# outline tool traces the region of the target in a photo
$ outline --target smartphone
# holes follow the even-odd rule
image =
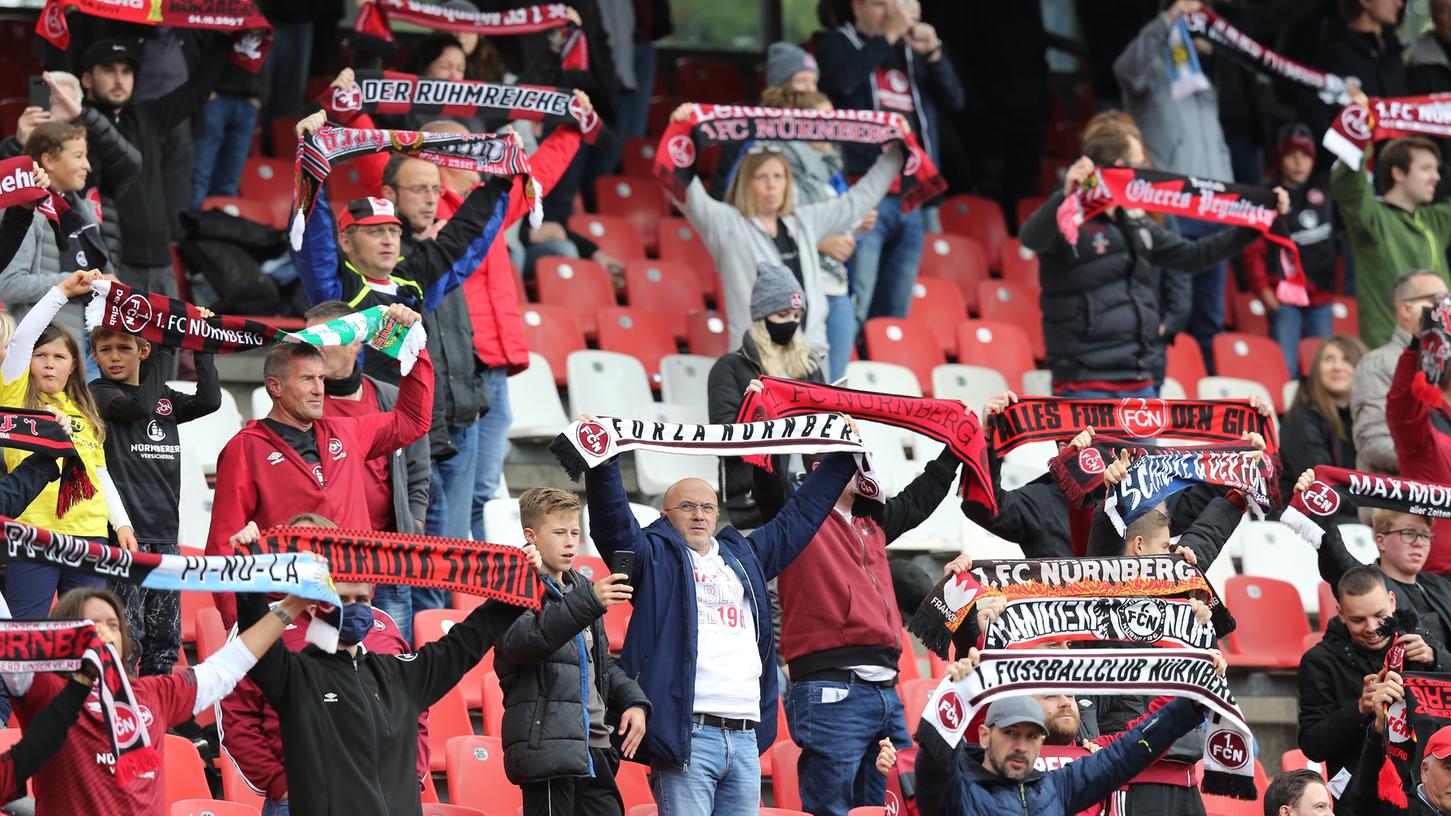
[[[611,556],[610,566],[611,574],[623,574],[632,578],[633,565],[635,561],[635,555],[633,551],[625,550],[618,550]]]
[[[36,107],[49,111],[51,104],[51,91],[43,76],[30,76],[29,81],[29,106]]]

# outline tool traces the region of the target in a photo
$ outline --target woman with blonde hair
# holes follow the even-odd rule
[[[1296,478],[1307,469],[1325,465],[1355,469],[1356,453],[1349,402],[1355,368],[1367,349],[1357,337],[1334,335],[1325,340],[1316,351],[1307,376],[1302,378],[1294,400],[1281,425],[1280,454],[1282,462],[1281,487],[1283,497],[1291,497]],[[1341,521],[1352,523],[1358,521],[1357,511],[1348,503],[1342,503]]]

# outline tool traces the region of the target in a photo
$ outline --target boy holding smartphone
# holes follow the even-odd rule
[[[524,816],[623,816],[623,803],[614,778],[622,756],[632,758],[644,735],[650,705],[641,689],[611,658],[602,619],[608,607],[630,600],[629,575],[618,571],[595,583],[572,568],[581,543],[581,504],[575,494],[551,488],[533,488],[520,496],[520,515],[526,541],[538,547],[546,593],[539,611],[496,604],[496,614],[517,616],[496,646],[495,667],[504,696],[502,731],[505,770],[510,781],[522,787]],[[607,715],[618,714],[618,727],[609,725]],[[618,732],[618,751],[610,738]]]

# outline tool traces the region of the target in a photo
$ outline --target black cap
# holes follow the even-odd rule
[[[109,65],[119,61],[125,61],[130,62],[134,70],[139,70],[141,62],[134,43],[123,39],[107,39],[94,43],[84,54],[82,62],[82,72],[91,71],[96,65]]]

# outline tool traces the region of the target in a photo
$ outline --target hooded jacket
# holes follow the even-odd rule
[[[1386,422],[1394,442],[1401,475],[1408,478],[1443,484],[1451,484],[1451,407],[1444,397],[1433,407],[1416,396],[1412,383],[1419,373],[1419,338],[1413,338],[1398,360],[1386,401]],[[1435,519],[1433,530],[1438,536],[1422,569],[1429,572],[1451,574],[1451,519]]]

